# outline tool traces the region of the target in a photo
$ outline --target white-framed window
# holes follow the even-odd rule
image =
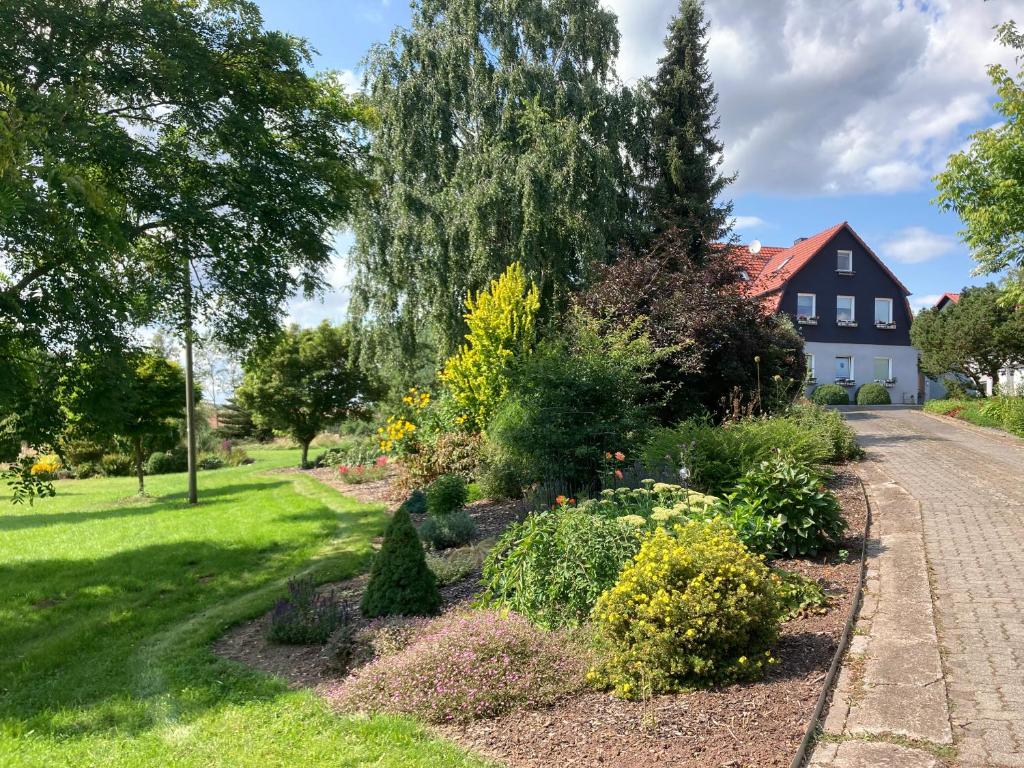
[[[853,358],[850,356],[837,356],[835,359],[835,379],[853,380],[854,376],[854,371]]]
[[[875,323],[884,324],[891,324],[893,321],[893,300],[890,298],[875,298]]]
[[[873,360],[874,374],[873,378],[877,381],[886,381],[892,379],[892,359],[888,357],[875,357]]]
[[[855,322],[855,297],[851,296],[845,296],[837,295],[836,312],[836,318],[838,322]]]
[[[812,293],[797,293],[797,311],[798,317],[812,318],[817,316],[816,309],[816,295]]]
[[[814,354],[810,353],[805,353],[806,364],[806,368],[807,376],[812,379],[815,378],[815,358]]]
[[[842,272],[853,272],[853,267],[852,260],[853,254],[851,250],[839,250],[837,253],[837,271]]]
[[[749,281],[749,273],[745,270],[740,270],[739,275],[740,279],[745,282]]]

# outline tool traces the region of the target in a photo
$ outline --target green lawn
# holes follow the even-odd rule
[[[231,624],[264,612],[282,592],[285,578],[310,568],[322,580],[343,578],[367,567],[371,537],[383,530],[383,509],[359,504],[306,476],[266,472],[271,468],[297,464],[298,451],[253,451],[255,465],[200,473],[200,506],[185,505],[183,475],[146,478],[150,499],[133,498],[135,479],[120,478],[59,482],[57,497],[0,511],[0,766],[387,766],[482,766],[452,745],[431,739],[410,721],[392,718],[347,718],[334,715],[313,693],[289,691],[281,681],[214,657],[207,646]]]

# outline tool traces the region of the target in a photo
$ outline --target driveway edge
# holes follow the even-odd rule
[[[908,768],[941,768],[955,755],[926,558],[920,504],[884,473],[876,463],[868,459],[855,467],[868,499],[869,517],[865,579],[858,617],[821,733],[808,767],[855,768],[880,765]]]

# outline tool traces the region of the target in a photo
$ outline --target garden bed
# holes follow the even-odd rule
[[[597,691],[569,696],[551,708],[540,711],[514,711],[501,717],[459,725],[435,726],[436,731],[471,750],[510,766],[591,765],[624,766],[788,766],[802,739],[845,624],[860,576],[860,554],[867,511],[859,482],[850,470],[839,467],[829,485],[840,499],[849,528],[843,558],[779,560],[776,565],[822,582],[831,598],[827,612],[804,615],[785,623],[775,653],[778,662],[761,681],[656,697],[647,701],[625,701]],[[274,646],[265,641],[266,616],[232,630],[213,647],[218,654],[283,677],[296,686],[312,687],[332,702],[337,702],[345,680],[331,669],[321,647]],[[480,502],[469,506],[483,538],[494,536],[523,513],[520,504]],[[442,589],[445,612],[467,604],[476,592],[477,573]],[[347,600],[356,603],[367,581],[364,576],[332,587]],[[343,486],[345,492],[359,491],[360,486]]]

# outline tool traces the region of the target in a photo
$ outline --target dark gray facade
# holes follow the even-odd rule
[[[910,346],[909,330],[911,319],[903,289],[847,229],[842,229],[798,272],[788,280],[781,297],[780,309],[796,319],[798,293],[815,294],[817,325],[801,324],[796,325],[807,342],[877,345]],[[837,299],[840,295],[854,297],[856,328],[837,325]],[[894,329],[880,329],[875,326],[875,298],[891,299]],[[837,253],[841,250],[852,251],[853,275],[837,273]]]

